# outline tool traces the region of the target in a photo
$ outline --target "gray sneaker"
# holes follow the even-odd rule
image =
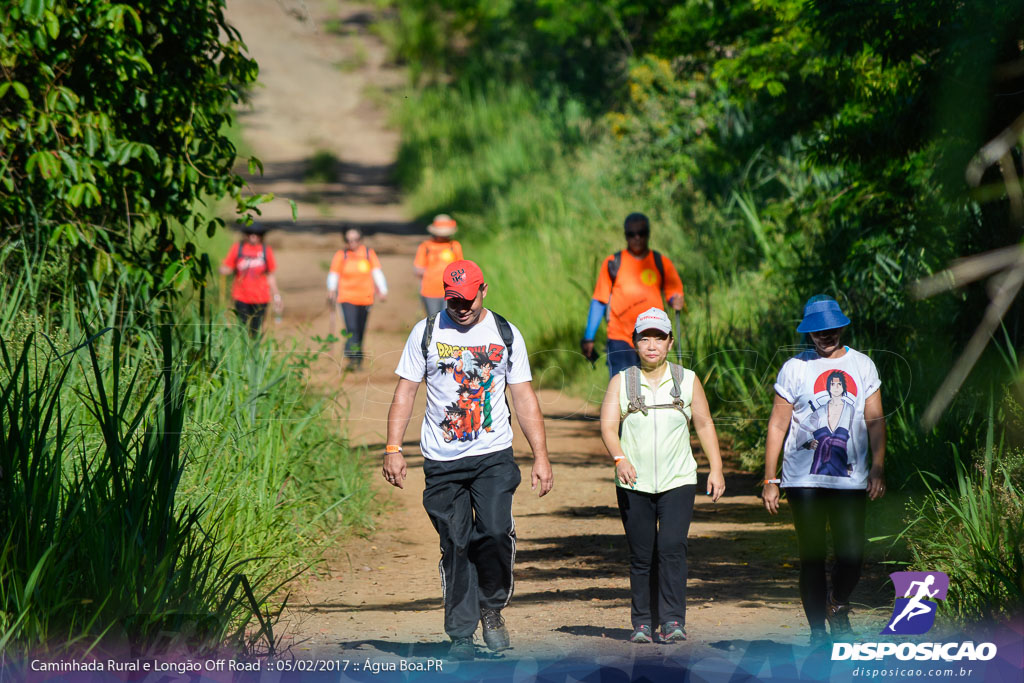
[[[448,660],[461,661],[473,660],[476,655],[475,648],[472,637],[453,637],[452,641],[448,654]]]
[[[685,641],[687,638],[685,630],[679,621],[672,621],[662,624],[660,628],[661,642],[665,643]]]
[[[629,639],[633,643],[652,643],[653,641],[651,626],[645,625],[639,625],[636,626]]]
[[[510,636],[500,611],[496,609],[483,609],[481,612],[481,620],[483,627],[483,638],[486,645],[490,650],[497,652],[511,648],[510,641]]]

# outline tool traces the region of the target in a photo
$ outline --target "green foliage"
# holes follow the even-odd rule
[[[404,134],[400,178],[418,215],[452,212],[466,230],[466,254],[482,263],[492,285],[487,304],[516,321],[525,334],[538,381],[600,400],[607,378],[601,366],[592,371],[576,352],[598,263],[610,251],[622,248],[621,219],[637,209],[652,217],[651,244],[680,266],[690,308],[679,331],[687,361],[704,381],[719,431],[751,470],[763,467],[763,438],[776,371],[801,343],[793,331],[804,300],[818,292],[836,296],[853,321],[844,342],[869,354],[879,367],[888,429],[887,474],[890,485],[926,489],[911,505],[911,528],[900,536],[920,569],[944,569],[956,584],[945,607],[960,621],[1008,616],[1024,608],[1021,389],[997,412],[984,410],[990,394],[1020,372],[1015,357],[1024,327],[1024,300],[1020,296],[1004,317],[1010,372],[990,348],[935,429],[922,431],[919,417],[982,317],[997,281],[964,287],[930,301],[913,301],[907,285],[963,256],[1020,242],[1019,222],[1007,201],[1007,186],[1020,183],[1022,151],[1019,137],[999,163],[988,168],[977,191],[968,191],[963,172],[973,155],[1024,113],[1024,2],[966,3],[949,0],[682,0],[615,0],[603,3],[403,0],[394,2],[397,20],[380,28],[397,55],[411,62],[415,85],[434,82],[403,102],[399,118]],[[1007,423],[1007,443],[994,441],[996,420]]]
[[[583,141],[582,112],[576,103],[561,104],[555,99],[542,100],[527,88],[516,85],[509,87],[496,85],[460,90],[439,88],[426,90],[408,106],[397,110],[397,121],[404,133],[397,161],[396,177],[403,186],[416,189],[411,208],[417,215],[424,216],[453,207],[473,209],[487,205],[505,192],[509,184],[543,170]]]
[[[205,501],[208,521],[217,520],[222,533],[229,541],[235,558],[262,558],[259,569],[277,580],[305,570],[318,558],[321,541],[348,532],[361,532],[371,526],[372,492],[362,472],[364,454],[333,429],[329,400],[308,392],[309,371],[316,354],[283,347],[266,338],[256,345],[238,324],[230,323],[213,336],[206,350],[209,361],[201,376],[204,386],[191,392],[184,437],[193,457],[182,478],[182,490],[187,500]]]
[[[955,486],[949,490],[941,482],[926,480],[928,495],[910,505],[911,518],[907,532],[914,570],[944,571],[950,578],[950,592],[941,608],[959,622],[990,621],[1019,615],[1024,606],[1024,449],[989,451],[971,474],[958,467]]]
[[[201,277],[205,262],[195,258],[192,241],[174,243],[170,226],[180,224],[190,236],[223,226],[222,219],[203,217],[202,203],[228,195],[238,198],[239,211],[254,209],[263,197],[242,198],[243,181],[232,170],[237,151],[222,131],[231,122],[231,106],[241,100],[258,72],[237,32],[224,21],[223,0],[153,1],[128,5],[104,0],[7,0],[0,14],[0,208],[1,243],[11,243],[31,253],[41,253],[46,243],[59,246],[67,257],[62,265],[72,286],[103,282],[116,271],[126,270],[151,296],[167,291],[182,271]],[[54,282],[49,290],[59,292],[63,283]]]
[[[324,150],[318,150],[313,155],[309,161],[303,177],[305,182],[316,183],[330,183],[337,182],[338,176],[338,168],[339,160],[332,152]]]
[[[145,327],[114,339],[110,331],[91,340],[88,350],[75,347],[90,336],[76,321],[118,319],[120,307],[138,306],[133,298],[116,290],[110,299],[68,298],[58,312],[24,313],[35,306],[31,280],[0,279],[1,301],[15,303],[0,309],[0,345],[10,360],[0,364],[0,420],[3,424],[0,486],[6,502],[0,526],[0,637],[14,648],[87,646],[98,637],[109,643],[126,639],[142,647],[153,637],[174,639],[191,648],[226,642],[239,648],[273,636],[264,613],[279,584],[316,563],[323,549],[339,535],[368,529],[373,502],[361,455],[337,433],[326,401],[306,392],[311,355],[283,349],[269,339],[255,345],[237,323],[214,324],[191,313],[156,334]],[[169,353],[160,334],[171,338]]]
[[[137,384],[138,372],[126,381],[119,376],[120,343],[114,336],[112,376],[105,377],[94,349],[89,350],[92,377],[83,401],[91,420],[66,407],[60,393],[75,360],[66,357],[29,373],[30,339],[14,359],[0,341],[4,380],[0,389],[0,450],[4,504],[0,517],[0,584],[0,642],[6,647],[48,646],[51,639],[63,638],[67,647],[99,638],[145,648],[172,631],[195,644],[213,644],[222,640],[230,626],[245,627],[247,605],[229,595],[228,586],[240,569],[212,530],[202,528],[200,506],[174,504],[184,461],[180,443],[184,414],[185,391],[180,376],[171,369],[170,338],[165,335],[163,376],[153,385]],[[94,428],[102,438],[97,458],[83,434]],[[144,393],[137,411],[131,408],[136,390]]]

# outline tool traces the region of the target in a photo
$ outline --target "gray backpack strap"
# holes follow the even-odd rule
[[[641,373],[640,368],[633,366],[626,369],[626,387],[628,404],[627,409],[627,415],[636,412],[641,412],[646,416],[649,410],[656,409],[676,409],[683,413],[687,407],[681,397],[681,387],[684,377],[685,369],[681,366],[673,363],[669,363],[670,374],[672,379],[672,387],[670,391],[673,403],[646,405],[641,390]]]
[[[425,365],[424,374],[424,378],[426,378],[427,372],[427,365],[428,353],[431,340],[436,319],[439,314],[437,313],[431,315],[427,318],[421,341],[421,348]]]
[[[641,389],[641,372],[639,367],[631,366],[625,370],[625,379],[628,405],[627,406],[627,414],[631,414],[637,412],[641,412],[645,417],[648,413],[648,409],[645,404]]]
[[[673,405],[682,412],[685,407],[681,398],[681,391],[680,387],[682,383],[685,371],[683,367],[673,363],[669,363],[669,367],[673,383],[673,386],[670,393],[673,399]]]

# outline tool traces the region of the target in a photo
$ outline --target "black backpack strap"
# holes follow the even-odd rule
[[[435,323],[438,313],[434,313],[427,318],[421,341],[421,348],[424,360],[425,367],[424,370],[424,378],[426,378],[427,372],[427,365],[428,353]]]
[[[608,263],[607,269],[612,285],[614,284],[621,265],[622,253],[621,251],[615,253]]]
[[[660,289],[664,292],[666,284],[664,264],[662,255],[657,251],[652,250],[654,261],[660,276]]]
[[[507,353],[506,361],[507,365],[506,372],[510,374],[512,367],[512,348],[514,337],[510,323],[502,316],[492,311],[489,312],[493,315],[500,335],[506,347]]]

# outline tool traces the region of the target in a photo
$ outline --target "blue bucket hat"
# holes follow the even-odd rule
[[[808,300],[804,308],[803,319],[797,328],[798,333],[808,333],[844,327],[850,324],[850,320],[843,313],[839,305],[833,298],[822,295],[817,295]]]

